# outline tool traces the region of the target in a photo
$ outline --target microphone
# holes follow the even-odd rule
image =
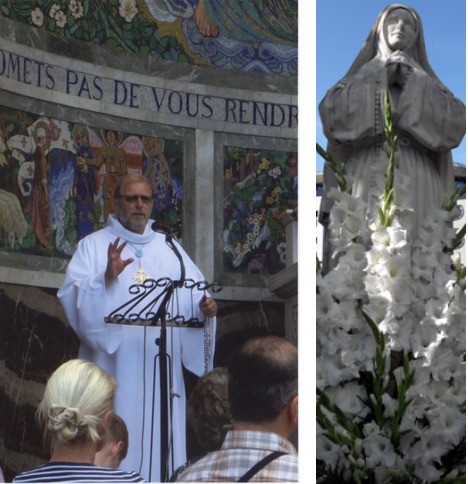
[[[165,232],[164,227],[160,222],[155,221],[151,226],[151,228],[153,231],[166,234],[166,230]]]
[[[166,236],[165,239],[166,243],[172,250],[176,256],[180,263],[181,271],[181,278],[177,283],[181,288],[185,279],[185,273],[186,273],[184,261],[182,255],[179,250],[175,244],[173,239],[177,236],[175,231],[169,232],[164,229],[163,225],[159,222],[155,221],[151,226],[152,230],[158,233],[162,233]]]
[[[175,230],[167,230],[161,222],[155,221],[151,226],[152,230],[158,233],[160,233],[166,236],[166,238],[173,238],[177,239],[177,231]]]

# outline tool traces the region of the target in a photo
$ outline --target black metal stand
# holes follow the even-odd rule
[[[169,314],[168,310],[170,301],[178,288],[183,288],[200,291],[210,290],[214,293],[220,292],[223,288],[217,283],[209,284],[205,281],[196,282],[190,279],[185,279],[185,268],[181,254],[170,235],[166,235],[166,242],[171,248],[177,257],[181,267],[181,277],[176,282],[168,278],[148,279],[141,284],[134,284],[128,290],[134,297],[112,312],[105,319],[106,323],[154,326],[161,326],[160,336],[155,342],[160,349],[155,357],[153,372],[153,403],[151,425],[151,436],[154,436],[154,398],[156,390],[156,362],[159,357],[160,417],[160,445],[161,449],[160,464],[160,482],[169,482],[169,458],[172,442],[169,446],[169,426],[170,418],[168,406],[169,402],[169,381],[168,372],[170,356],[167,352],[167,334],[168,314],[172,326],[203,328],[205,320],[200,320],[193,315],[193,305],[191,317],[187,319],[183,315],[175,314]],[[153,455],[153,438],[151,438],[150,457],[150,482],[152,481],[151,471]],[[159,288],[163,289],[154,297],[154,292]]]
[[[168,370],[168,358],[170,358],[167,352],[167,337],[166,314],[166,308],[175,287],[173,286],[173,290],[167,292],[165,297],[160,307],[163,313],[160,318],[161,324],[160,336],[155,342],[159,347],[159,352],[155,357],[153,369],[153,375],[156,375],[156,361],[159,356],[160,394],[160,446],[161,450],[160,461],[160,482],[168,482],[168,462],[170,451],[169,446],[168,427],[169,423],[168,400],[168,390],[169,380],[167,372]],[[154,378],[153,383],[153,407],[152,416],[151,435],[154,436],[154,402],[156,382]],[[150,482],[152,479],[151,473],[153,453],[153,438],[151,438],[150,455]]]

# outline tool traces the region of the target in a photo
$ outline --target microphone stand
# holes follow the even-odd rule
[[[161,331],[159,339],[159,372],[160,376],[159,385],[161,405],[161,417],[160,421],[161,429],[161,482],[169,482],[168,470],[169,458],[169,431],[168,427],[169,423],[168,398],[172,398],[168,390],[168,384],[167,361],[170,357],[167,353],[167,332],[166,321],[167,307],[176,287],[183,287],[185,279],[185,267],[184,260],[171,235],[166,235],[166,243],[173,251],[180,263],[180,279],[171,285],[158,311],[163,313],[161,319]]]
[[[172,249],[179,261],[181,269],[181,274],[180,279],[170,284],[154,318],[155,325],[159,319],[161,323],[160,337],[155,341],[159,348],[159,353],[155,356],[154,369],[154,374],[156,374],[156,361],[159,356],[160,394],[160,445],[161,449],[160,464],[160,476],[161,482],[168,482],[169,440],[169,430],[168,432],[169,418],[168,401],[169,397],[168,384],[168,361],[171,357],[167,352],[167,327],[166,323],[167,307],[176,288],[183,287],[185,279],[185,265],[181,254],[173,240],[172,235],[166,234],[166,243]],[[151,480],[151,466],[153,455],[153,439],[151,439],[150,460],[150,482]],[[154,418],[153,416],[152,423],[151,435],[153,435],[154,427]],[[155,394],[155,381],[153,387],[153,397]],[[154,417],[154,397],[153,399],[153,415]]]

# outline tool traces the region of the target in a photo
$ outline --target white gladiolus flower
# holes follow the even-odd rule
[[[390,247],[391,238],[389,232],[386,228],[381,228],[372,232],[371,239],[372,241],[375,246],[384,247],[388,248],[389,247]]]
[[[367,265],[366,256],[366,250],[365,246],[361,244],[355,243],[349,247],[345,254],[340,258],[340,264],[346,264],[355,270],[362,272]]]
[[[325,276],[321,285],[323,287],[328,291],[332,292],[334,296],[337,300],[351,299],[355,300],[363,295],[364,288],[362,284],[362,277],[359,279],[359,273],[354,269],[348,265],[340,263],[339,270],[331,272]]]
[[[426,355],[427,361],[431,368],[433,378],[437,381],[444,381],[449,382],[458,372],[459,367],[463,362],[462,358],[455,355],[451,349],[441,345],[434,345],[436,344],[430,346],[429,350]]]
[[[376,466],[380,464],[386,467],[392,468],[396,464],[397,457],[390,440],[388,436],[381,432],[380,429],[373,424],[366,424],[364,427],[364,432],[365,436],[362,444],[365,451],[366,455],[371,456],[371,459]]]
[[[342,362],[346,367],[351,366],[357,366],[360,371],[368,371],[372,369],[372,358],[375,354],[375,343],[370,335],[363,335],[361,339],[352,338],[350,346],[341,350],[341,354]]]
[[[348,367],[343,366],[340,356],[335,354],[330,356],[324,355],[317,363],[317,367],[321,366],[320,370],[321,370],[323,377],[327,384],[332,386],[337,385],[343,382],[351,380],[359,376],[359,372],[358,368]]]
[[[420,439],[414,443],[414,444],[408,451],[413,459],[420,462],[422,466],[430,464],[431,462],[440,463],[440,459],[448,450],[450,446],[440,438],[440,436],[433,431],[428,431],[423,434],[420,434]]]
[[[443,439],[446,443],[454,445],[458,444],[464,435],[466,419],[465,414],[461,412],[458,408],[434,408],[425,413],[430,423],[431,429],[437,434],[439,438]]]
[[[396,330],[393,334],[389,335],[388,341],[388,345],[391,350],[396,351],[409,351],[410,347],[409,343],[411,335],[413,332],[413,326],[410,321],[403,320],[396,326]]]
[[[326,462],[333,467],[337,466],[341,450],[340,446],[332,442],[327,438],[323,434],[323,432],[319,425],[317,425],[316,448],[316,458],[322,460]]]
[[[415,475],[420,478],[424,482],[439,482],[443,472],[434,465],[430,465],[425,463],[424,459],[419,459],[416,463]]]
[[[341,410],[352,419],[356,417],[364,418],[369,413],[369,409],[363,404],[367,396],[364,388],[355,382],[350,382],[340,386],[329,388],[326,393],[330,400],[340,406]]]
[[[454,404],[459,406],[463,405],[466,400],[466,382],[464,372],[460,371],[460,376],[455,377],[449,388],[450,399]]]
[[[329,328],[326,333],[319,332],[317,336],[319,341],[322,345],[325,353],[329,355],[333,355],[340,354],[340,348],[346,347],[350,345],[353,339],[351,334],[344,332],[339,326],[334,326]]]
[[[428,350],[429,345],[435,340],[437,339],[438,334],[438,330],[436,326],[432,324],[430,320],[424,320],[418,324],[414,332],[410,336],[410,345],[415,356],[418,357],[424,355]]]
[[[404,278],[395,277],[390,279],[386,284],[389,290],[390,294],[388,301],[391,303],[390,309],[394,311],[397,317],[402,317],[405,312],[407,311],[411,304],[413,299],[412,290],[411,286],[408,280]]]
[[[382,398],[385,409],[384,413],[384,417],[393,417],[398,407],[398,403],[395,399],[391,398],[388,394],[389,393],[385,393]]]
[[[330,292],[326,291],[320,291],[316,298],[316,316],[317,320],[328,319],[328,315],[333,309],[337,303],[333,298]]]

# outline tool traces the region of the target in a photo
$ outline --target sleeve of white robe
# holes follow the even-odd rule
[[[198,376],[202,376],[205,372],[210,371],[213,367],[213,362],[215,343],[216,321],[216,317],[211,318],[206,318],[205,328],[186,328],[183,330],[182,343],[182,359],[184,367],[193,373]]]
[[[211,298],[210,294],[200,291],[193,291],[191,304],[193,316],[202,321],[206,319],[204,328],[192,328],[186,327],[181,329],[182,362],[185,368],[198,376],[202,376],[205,371],[210,371],[213,367],[213,362],[216,333],[216,326],[217,322],[216,317],[212,318],[206,318],[200,308],[200,303],[204,295]],[[185,252],[181,246],[177,244],[179,250],[183,256],[186,274],[186,278],[191,279],[195,282],[204,281],[204,276],[195,264]]]
[[[397,103],[393,110],[394,123],[401,130],[408,133],[424,146],[432,151],[441,152],[449,151],[459,145],[465,134],[466,127],[465,120],[466,114],[464,104],[437,82],[420,69],[415,69],[408,78],[407,82],[402,90]]]
[[[83,344],[94,350],[98,350],[110,354],[116,351],[122,340],[122,328],[117,325],[110,325],[105,322],[108,310],[106,303],[108,292],[118,291],[118,282],[114,283],[111,288],[106,291],[104,275],[105,267],[97,252],[99,245],[91,239],[81,241],[69,265],[64,283],[58,291],[58,295],[70,324]],[[101,256],[107,261],[107,252]]]

